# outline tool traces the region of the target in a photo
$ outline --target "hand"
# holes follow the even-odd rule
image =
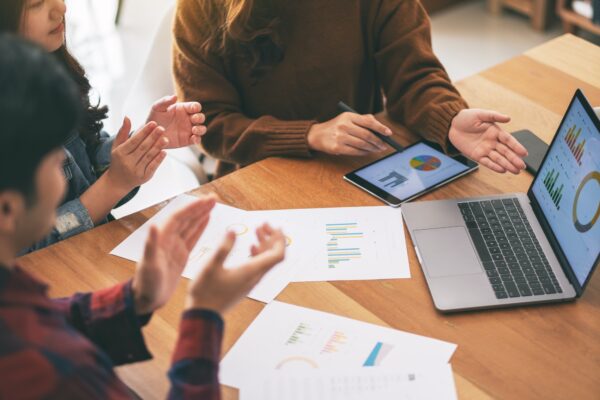
[[[526,167],[522,158],[528,154],[526,149],[511,135],[498,126],[497,123],[506,123],[510,121],[509,117],[493,111],[474,109],[466,109],[459,112],[452,121],[449,133],[449,139],[456,148],[468,157],[497,172],[502,173],[508,171],[516,175]]]
[[[283,260],[286,246],[284,234],[279,230],[275,230],[266,224],[255,230],[259,243],[251,248],[252,258],[239,268],[231,269],[224,269],[223,265],[226,259],[234,245],[236,236],[234,232],[228,232],[225,239],[205,268],[193,282],[189,289],[186,309],[209,309],[221,314],[234,305],[250,291],[270,269]]]
[[[385,143],[366,128],[371,129],[386,136],[391,136],[392,132],[389,128],[377,121],[373,115],[363,115],[346,112],[329,121],[322,123],[313,125],[308,133],[307,140],[310,148],[314,150],[336,155],[345,155],[362,156],[370,153],[383,151],[387,148]]]
[[[168,145],[169,141],[164,135],[164,128],[160,127],[154,122],[149,122],[130,137],[131,121],[126,117],[121,128],[114,141],[111,156],[111,165],[105,173],[115,190],[120,190],[125,194],[134,188],[148,181],[154,174],[166,155],[163,149]]]
[[[202,125],[205,121],[205,115],[201,113],[201,105],[196,102],[177,103],[177,96],[173,95],[160,99],[153,104],[147,122],[153,121],[165,129],[165,136],[170,140],[168,148],[178,148],[200,143],[200,137],[206,133],[206,127]]]
[[[144,256],[137,269],[132,283],[134,298],[135,310],[138,315],[147,315],[165,304],[171,296],[175,289],[186,264],[191,251],[208,224],[210,213],[215,204],[215,199],[211,196],[207,196],[191,204],[174,214],[161,229],[152,225],[146,244]]]

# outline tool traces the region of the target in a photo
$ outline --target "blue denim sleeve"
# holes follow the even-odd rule
[[[115,137],[111,137],[104,130],[100,134],[100,142],[95,149],[95,153],[92,158],[94,166],[96,169],[99,175],[106,170],[109,166],[111,162],[111,152],[113,144]]]
[[[56,222],[54,227],[51,232],[43,239],[37,242],[29,248],[25,249],[18,254],[21,255],[43,248],[80,233],[84,232],[93,228],[94,224],[87,210],[78,198],[65,203],[58,208]]]

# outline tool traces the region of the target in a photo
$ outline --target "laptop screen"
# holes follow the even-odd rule
[[[583,286],[592,270],[600,252],[600,131],[586,109],[590,109],[588,104],[586,108],[580,99],[584,96],[577,95],[569,107],[556,136],[536,177],[531,189],[564,254],[571,266],[580,286]]]

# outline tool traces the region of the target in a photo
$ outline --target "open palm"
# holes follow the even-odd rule
[[[152,226],[147,240],[143,258],[138,267],[133,282],[133,287],[136,311],[140,315],[148,314],[165,304],[171,296],[187,263],[190,253],[208,224],[210,212],[215,204],[215,199],[211,197],[205,197],[182,209],[172,216],[162,228]]]
[[[165,135],[169,140],[168,148],[176,148],[189,146],[200,142],[200,138],[206,131],[206,127],[202,125],[205,120],[205,116],[201,112],[201,105],[196,102],[177,103],[177,96],[169,96],[161,99],[154,103],[148,117],[148,121],[153,121],[165,129]]]
[[[526,149],[511,135],[500,127],[497,123],[505,123],[510,121],[509,117],[493,111],[474,109],[463,110],[453,119],[449,134],[449,139],[455,147],[468,157],[497,172],[502,173],[509,171],[517,175],[526,166],[521,158],[527,155]]]

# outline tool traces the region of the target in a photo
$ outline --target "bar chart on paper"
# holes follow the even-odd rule
[[[334,268],[343,267],[344,264],[351,263],[355,260],[360,260],[362,255],[360,244],[365,235],[361,232],[357,223],[338,223],[336,224],[325,224],[327,234],[330,238],[327,244],[328,268]]]
[[[407,258],[402,216],[400,210],[389,207],[349,207],[347,208],[311,209],[314,230],[310,237],[310,248],[315,249],[315,253],[309,261],[295,271],[294,282],[319,281],[393,279],[410,277]]]

